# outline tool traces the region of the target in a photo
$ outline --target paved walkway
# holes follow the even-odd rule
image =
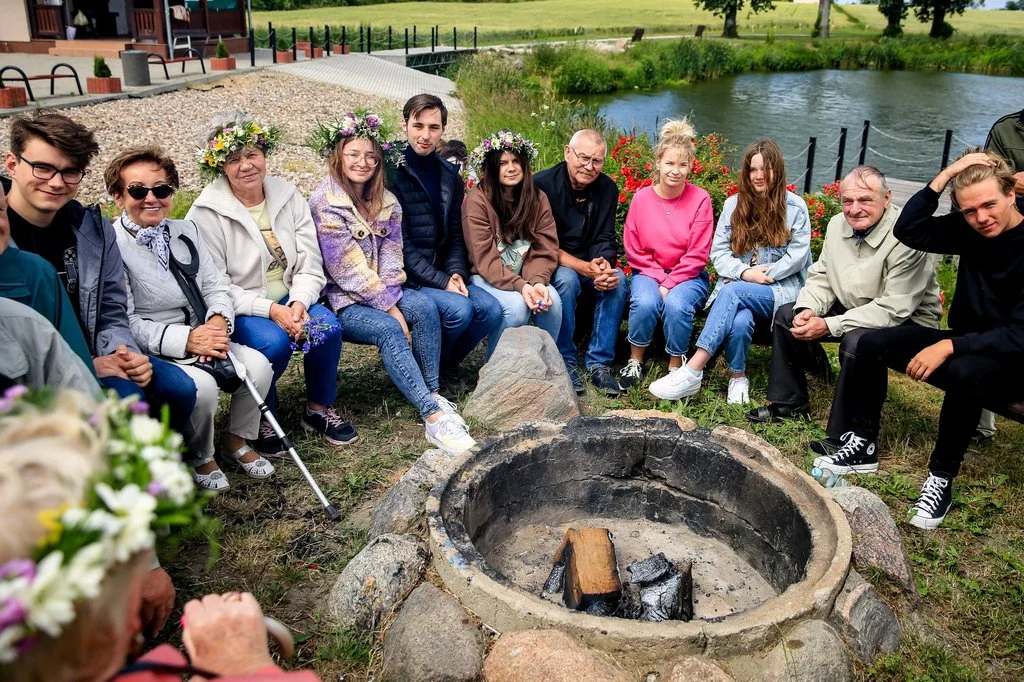
[[[455,89],[455,84],[450,79],[417,71],[371,55],[354,54],[274,66],[275,70],[314,80],[338,85],[356,91],[402,101],[420,93],[429,93],[444,98],[450,110],[461,110],[461,103],[451,96]]]

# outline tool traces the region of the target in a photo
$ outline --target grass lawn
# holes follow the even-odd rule
[[[375,27],[395,26],[396,30],[417,25],[428,35],[430,25],[439,24],[442,36],[449,35],[452,25],[466,31],[476,26],[482,34],[515,32],[520,35],[533,32],[563,35],[578,27],[589,37],[629,35],[635,27],[644,26],[650,34],[692,34],[695,25],[706,24],[712,36],[721,32],[722,19],[695,7],[692,1],[636,0],[626,3],[615,0],[533,0],[528,2],[502,3],[423,2],[320,8],[273,12],[253,12],[255,27],[265,28],[268,20],[278,27],[322,27],[326,24],[355,26],[368,23]],[[741,12],[738,17],[739,33],[765,34],[771,28],[778,34],[809,34],[817,16],[817,4],[778,3],[773,11],[759,14]],[[964,16],[954,16],[947,20],[966,35],[1019,34],[1024,27],[1024,12],[968,10]],[[877,36],[886,23],[876,6],[844,5],[841,11],[833,10],[831,20],[833,34],[839,36]],[[903,25],[908,33],[927,33],[929,27],[910,16]]]

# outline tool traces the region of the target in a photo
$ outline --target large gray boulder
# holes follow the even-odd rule
[[[849,682],[852,678],[848,653],[843,641],[831,626],[821,620],[810,620],[802,623],[787,634],[762,661],[762,669],[758,678],[763,682]]]
[[[410,535],[385,534],[377,537],[349,562],[333,586],[328,599],[328,612],[340,628],[352,628],[365,632],[372,632],[419,580],[425,568],[429,554],[425,544],[420,538]]]
[[[451,455],[439,449],[432,449],[424,452],[408,471],[387,492],[373,510],[370,520],[368,537],[372,539],[386,533],[406,533],[420,516],[430,488],[436,483],[440,475],[458,455]]]
[[[552,337],[546,332],[531,325],[505,330],[493,355],[480,371],[478,383],[463,414],[502,431],[509,430],[524,423],[539,421],[566,422],[582,413],[563,360]]]
[[[469,682],[480,678],[487,639],[455,598],[427,581],[416,588],[404,602],[398,615],[388,629],[383,641],[385,678],[397,682]]]
[[[879,596],[875,588],[852,568],[843,589],[837,597],[832,614],[829,620],[837,629],[847,643],[864,662],[871,662],[878,653],[893,652],[898,648],[902,632],[901,626],[890,608]]]
[[[905,548],[895,523],[886,504],[869,490],[856,486],[828,488],[832,496],[843,509],[849,522],[853,537],[853,561],[856,568],[863,573],[874,567],[903,588],[907,593],[916,597],[917,593],[913,574]]]

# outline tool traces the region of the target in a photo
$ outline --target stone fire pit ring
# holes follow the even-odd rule
[[[682,418],[651,411],[614,413],[603,417],[581,417],[564,424],[542,423],[527,425],[489,440],[457,460],[432,489],[426,505],[433,565],[449,589],[489,626],[500,632],[555,627],[613,656],[622,664],[640,665],[662,663],[682,655],[701,654],[722,658],[752,653],[772,645],[800,621],[827,617],[849,571],[852,533],[841,509],[812,478],[787,461],[773,446],[750,433],[723,425],[709,432]],[[488,563],[488,558],[518,526],[544,519],[565,523],[575,514],[580,517],[646,518],[651,524],[685,524],[690,530],[733,547],[776,591],[763,602],[721,617],[654,623],[588,615],[539,598]]]

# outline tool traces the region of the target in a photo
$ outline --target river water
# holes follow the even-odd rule
[[[952,159],[968,145],[982,145],[994,120],[1024,107],[1024,78],[925,72],[824,70],[798,73],[752,73],[656,91],[635,91],[594,98],[602,113],[614,127],[654,133],[660,120],[689,114],[699,133],[718,131],[737,147],[732,159],[734,163],[745,145],[761,137],[771,137],[780,145],[787,161],[787,178],[803,187],[809,136],[817,136],[813,179],[815,187],[835,176],[840,128],[848,127],[844,169],[857,165],[864,120],[871,120],[865,162],[876,165],[893,178],[926,181],[940,170],[945,130],[953,129]]]

